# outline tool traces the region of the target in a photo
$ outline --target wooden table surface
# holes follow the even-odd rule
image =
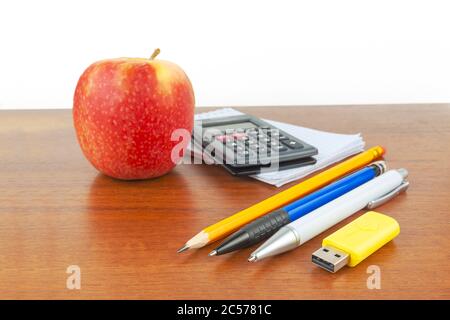
[[[292,183],[279,189],[248,178],[234,178],[219,167],[203,165],[181,165],[167,175],[154,180],[135,182],[118,181],[99,174],[84,158],[75,139],[70,110],[0,111],[0,298],[144,298],[241,299],[380,298],[450,298],[450,223],[450,105],[446,104],[424,105],[341,106],[323,107],[248,108],[240,110],[262,117],[340,133],[362,133],[368,147],[380,144],[388,149],[385,158],[391,168],[405,167],[409,170],[411,186],[407,193],[376,209],[396,218],[401,226],[401,235],[355,268],[346,268],[335,274],[329,274],[310,263],[311,253],[320,246],[322,238],[359,216],[361,212],[315,238],[296,250],[280,256],[253,264],[246,261],[251,249],[219,257],[206,256],[215,245],[178,255],[175,251],[188,239],[206,226],[289,187]],[[81,270],[81,290],[66,289],[67,269],[68,265],[78,265]],[[381,290],[369,290],[366,284],[369,265],[378,265],[381,271]]]

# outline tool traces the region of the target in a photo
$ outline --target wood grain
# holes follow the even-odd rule
[[[279,189],[248,178],[234,178],[218,167],[203,165],[182,165],[160,179],[137,182],[116,181],[97,173],[83,157],[74,134],[70,110],[0,111],[0,298],[69,298],[155,298],[282,299],[339,298],[373,299],[396,298],[450,299],[450,268],[449,264],[450,224],[450,104],[432,105],[397,105],[265,108],[245,108],[246,112],[262,117],[340,133],[362,133],[369,147],[380,143],[387,148],[386,159],[391,168],[404,167],[409,170],[411,185],[409,192],[377,209],[396,218],[402,227],[400,236],[355,268],[347,268],[336,274],[329,274],[313,266],[310,261],[310,254],[320,246],[321,239],[361,214],[351,217],[292,252],[254,264],[247,263],[246,259],[251,249],[220,257],[207,257],[214,245],[181,255],[175,252],[185,241],[204,227],[292,185]],[[67,290],[66,285],[66,267],[77,264],[81,269],[81,290]],[[377,264],[381,269],[381,290],[368,290],[366,268]]]

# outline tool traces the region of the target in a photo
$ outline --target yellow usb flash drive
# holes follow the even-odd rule
[[[393,239],[400,233],[400,227],[396,220],[383,214],[371,210],[324,239],[322,243],[322,248],[312,254],[312,262],[322,268],[333,273],[337,271],[346,265],[353,267],[355,266],[374,252]]]

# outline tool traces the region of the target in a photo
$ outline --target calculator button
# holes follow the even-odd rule
[[[278,147],[279,145],[278,141],[271,141],[270,144],[272,147]]]
[[[270,130],[270,128],[268,127],[262,127],[261,130],[262,133],[266,135],[267,135]]]
[[[300,143],[296,141],[292,140],[283,140],[282,143],[289,147],[293,149],[299,149],[303,148],[303,145]]]
[[[247,142],[248,141],[236,140],[234,141],[238,144],[237,145],[241,146],[245,146]]]
[[[223,143],[226,143],[229,138],[227,135],[219,135],[215,137],[215,139]]]
[[[249,138],[245,133],[244,135],[237,138],[237,140],[242,141],[248,141],[249,139]]]
[[[211,143],[214,139],[215,138],[210,135],[206,134],[203,136],[203,141],[209,143]]]
[[[288,150],[288,148],[286,148],[286,147],[282,145],[279,145],[277,146],[278,152],[284,152]]]
[[[232,137],[238,140],[242,140],[243,137],[246,137],[246,134],[244,133],[234,133],[233,132]]]
[[[237,152],[237,156],[241,158],[246,157],[248,157],[250,155],[250,151],[248,150],[242,150],[244,151]]]

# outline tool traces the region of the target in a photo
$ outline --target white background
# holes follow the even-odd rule
[[[206,1],[137,1],[133,0],[103,1],[0,0],[0,109],[15,108],[44,108],[71,107],[73,93],[78,77],[89,64],[100,59],[124,56],[137,57],[148,57],[157,46],[162,50],[160,58],[173,61],[181,66],[193,81],[198,106],[393,103],[416,102],[450,102],[450,1],[379,0],[375,1],[354,0],[328,1]]]

